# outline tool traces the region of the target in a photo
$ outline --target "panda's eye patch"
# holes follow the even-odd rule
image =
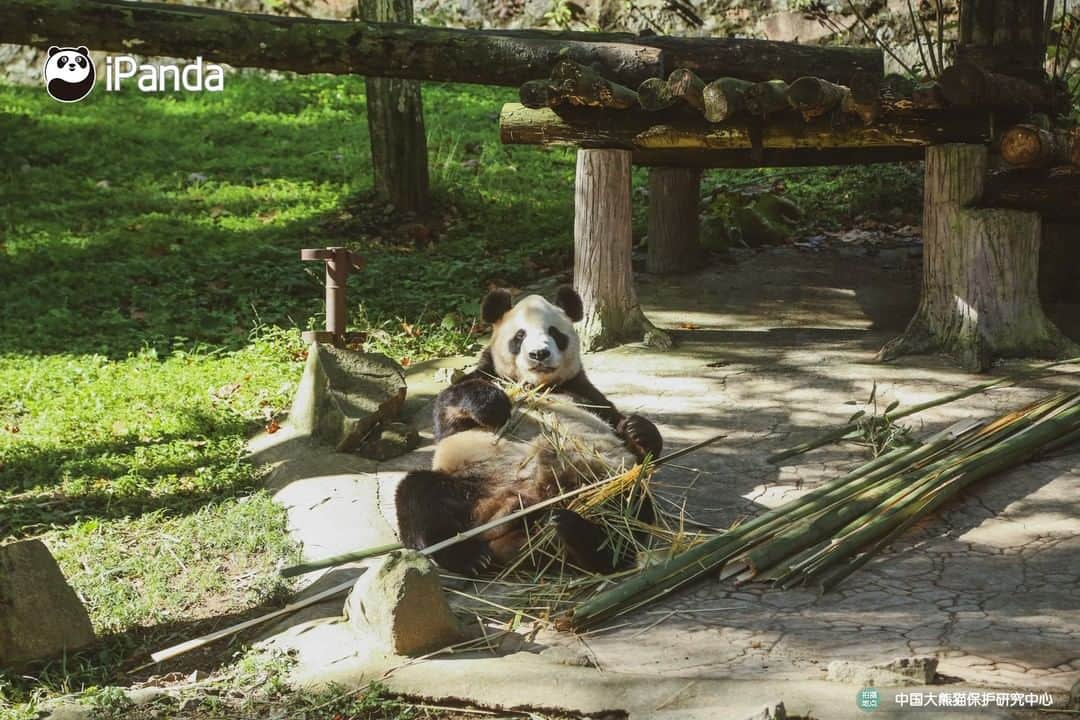
[[[58,65],[66,65],[68,61],[68,59],[66,55],[62,55],[58,60]]]
[[[560,351],[565,351],[569,342],[569,337],[554,326],[550,326],[548,330],[550,336],[554,339],[557,346]]]
[[[86,59],[80,56],[76,58],[76,62],[80,67],[85,68],[87,64],[87,63]]]
[[[523,341],[526,335],[525,330],[519,330],[511,339],[509,343],[509,349],[512,355],[516,355],[519,354]]]

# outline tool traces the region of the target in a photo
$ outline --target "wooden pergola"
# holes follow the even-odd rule
[[[1045,54],[1044,6],[1041,0],[976,0],[963,4],[956,64],[943,70],[938,81],[905,88],[863,68],[840,77],[819,70],[793,78],[791,72],[764,79],[677,67],[665,78],[651,77],[632,90],[595,68],[562,59],[547,78],[522,84],[519,104],[506,104],[499,119],[503,143],[579,147],[575,196],[575,282],[588,307],[582,338],[592,348],[640,338],[663,347],[671,341],[641,313],[631,279],[630,170],[634,164],[650,166],[648,270],[659,273],[690,271],[700,266],[697,204],[701,169],[804,165],[858,164],[925,159],[924,262],[921,303],[906,332],[880,350],[879,359],[944,349],[970,370],[984,370],[999,356],[1058,356],[1076,349],[1044,315],[1037,291],[1042,218],[1080,220],[1080,132],[1027,123],[1032,118],[1046,118],[1062,107],[1061,89],[1051,85],[1042,66]]]

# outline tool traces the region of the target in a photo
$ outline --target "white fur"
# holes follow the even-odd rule
[[[71,84],[76,84],[86,79],[93,70],[91,60],[86,56],[71,48],[62,48],[47,58],[44,70],[45,82],[50,82],[56,78]]]
[[[492,357],[497,374],[508,379],[534,386],[554,385],[568,381],[581,372],[580,341],[572,322],[563,310],[539,295],[530,295],[520,300],[494,324],[491,346]],[[564,350],[560,350],[548,331],[553,326],[567,336],[570,342]],[[509,345],[515,334],[523,330],[525,334],[520,351],[516,356],[510,352]],[[530,352],[547,350],[550,354],[541,361],[530,359]]]
[[[502,484],[552,482],[565,490],[603,478],[634,465],[635,459],[608,424],[564,395],[555,395],[527,399],[518,405],[505,430],[498,432],[476,429],[455,434],[438,442],[431,468],[451,474],[490,478]]]

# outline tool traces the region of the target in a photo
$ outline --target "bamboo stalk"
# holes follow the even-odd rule
[[[996,387],[1003,386],[1049,374],[1050,369],[1063,365],[1080,363],[1080,357],[1066,359],[1042,364],[1030,370],[1013,375],[995,379],[922,403],[886,415],[887,419],[895,420],[919,413],[925,410],[974,395]],[[767,461],[774,464],[791,457],[852,437],[858,427],[856,423],[849,423],[828,432],[814,439],[777,452],[768,457]]]

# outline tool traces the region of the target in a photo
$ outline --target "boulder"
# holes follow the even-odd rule
[[[874,664],[840,660],[829,662],[827,680],[868,687],[890,687],[932,684],[935,678],[938,662],[937,658],[930,656],[898,657],[887,662]]]
[[[340,452],[352,452],[367,440],[376,437],[379,424],[397,417],[405,400],[406,384],[402,367],[384,355],[337,348],[325,344],[313,343],[309,349],[306,366],[289,414],[289,423],[299,431],[329,443]]]
[[[387,651],[400,655],[420,655],[455,643],[463,638],[462,630],[447,601],[435,566],[424,556],[414,550],[399,550],[390,553],[371,566],[353,587],[346,602],[345,615],[355,629],[373,638]]]
[[[90,645],[96,640],[88,614],[73,589],[67,583],[57,564],[47,548],[40,540],[27,540],[0,546],[0,667],[18,667],[32,661],[49,658]]]

